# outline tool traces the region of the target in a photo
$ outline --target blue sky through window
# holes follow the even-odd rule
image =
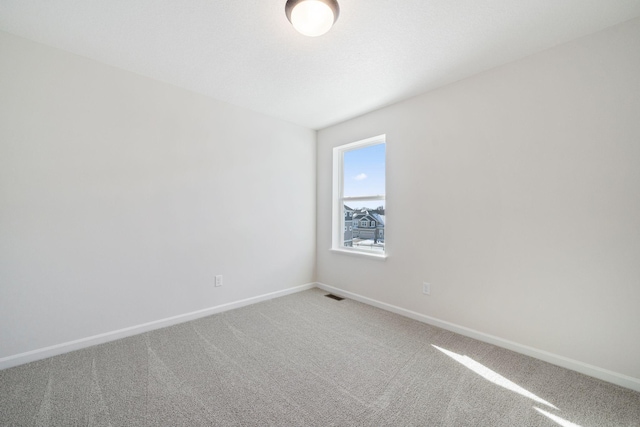
[[[379,144],[344,152],[344,197],[367,196],[385,195],[385,144]],[[379,201],[377,206],[384,203]]]

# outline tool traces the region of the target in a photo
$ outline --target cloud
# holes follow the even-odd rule
[[[353,178],[356,180],[363,180],[367,178],[367,175],[365,173],[361,173],[357,175]]]

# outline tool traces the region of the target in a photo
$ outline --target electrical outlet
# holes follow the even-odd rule
[[[219,287],[223,285],[223,276],[221,275],[216,275],[215,278],[215,287]]]
[[[430,283],[424,282],[423,283],[423,294],[428,295],[430,295]]]

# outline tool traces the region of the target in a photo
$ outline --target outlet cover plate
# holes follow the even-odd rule
[[[423,288],[422,290],[424,295],[430,295],[430,283],[426,282],[423,282]]]

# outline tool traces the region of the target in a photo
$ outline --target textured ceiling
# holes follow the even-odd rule
[[[283,0],[0,0],[0,29],[15,34],[241,106],[314,129],[319,129],[590,33],[640,15],[640,0],[339,0],[341,11],[339,20],[330,32],[318,38],[308,38],[297,33],[286,19]]]

